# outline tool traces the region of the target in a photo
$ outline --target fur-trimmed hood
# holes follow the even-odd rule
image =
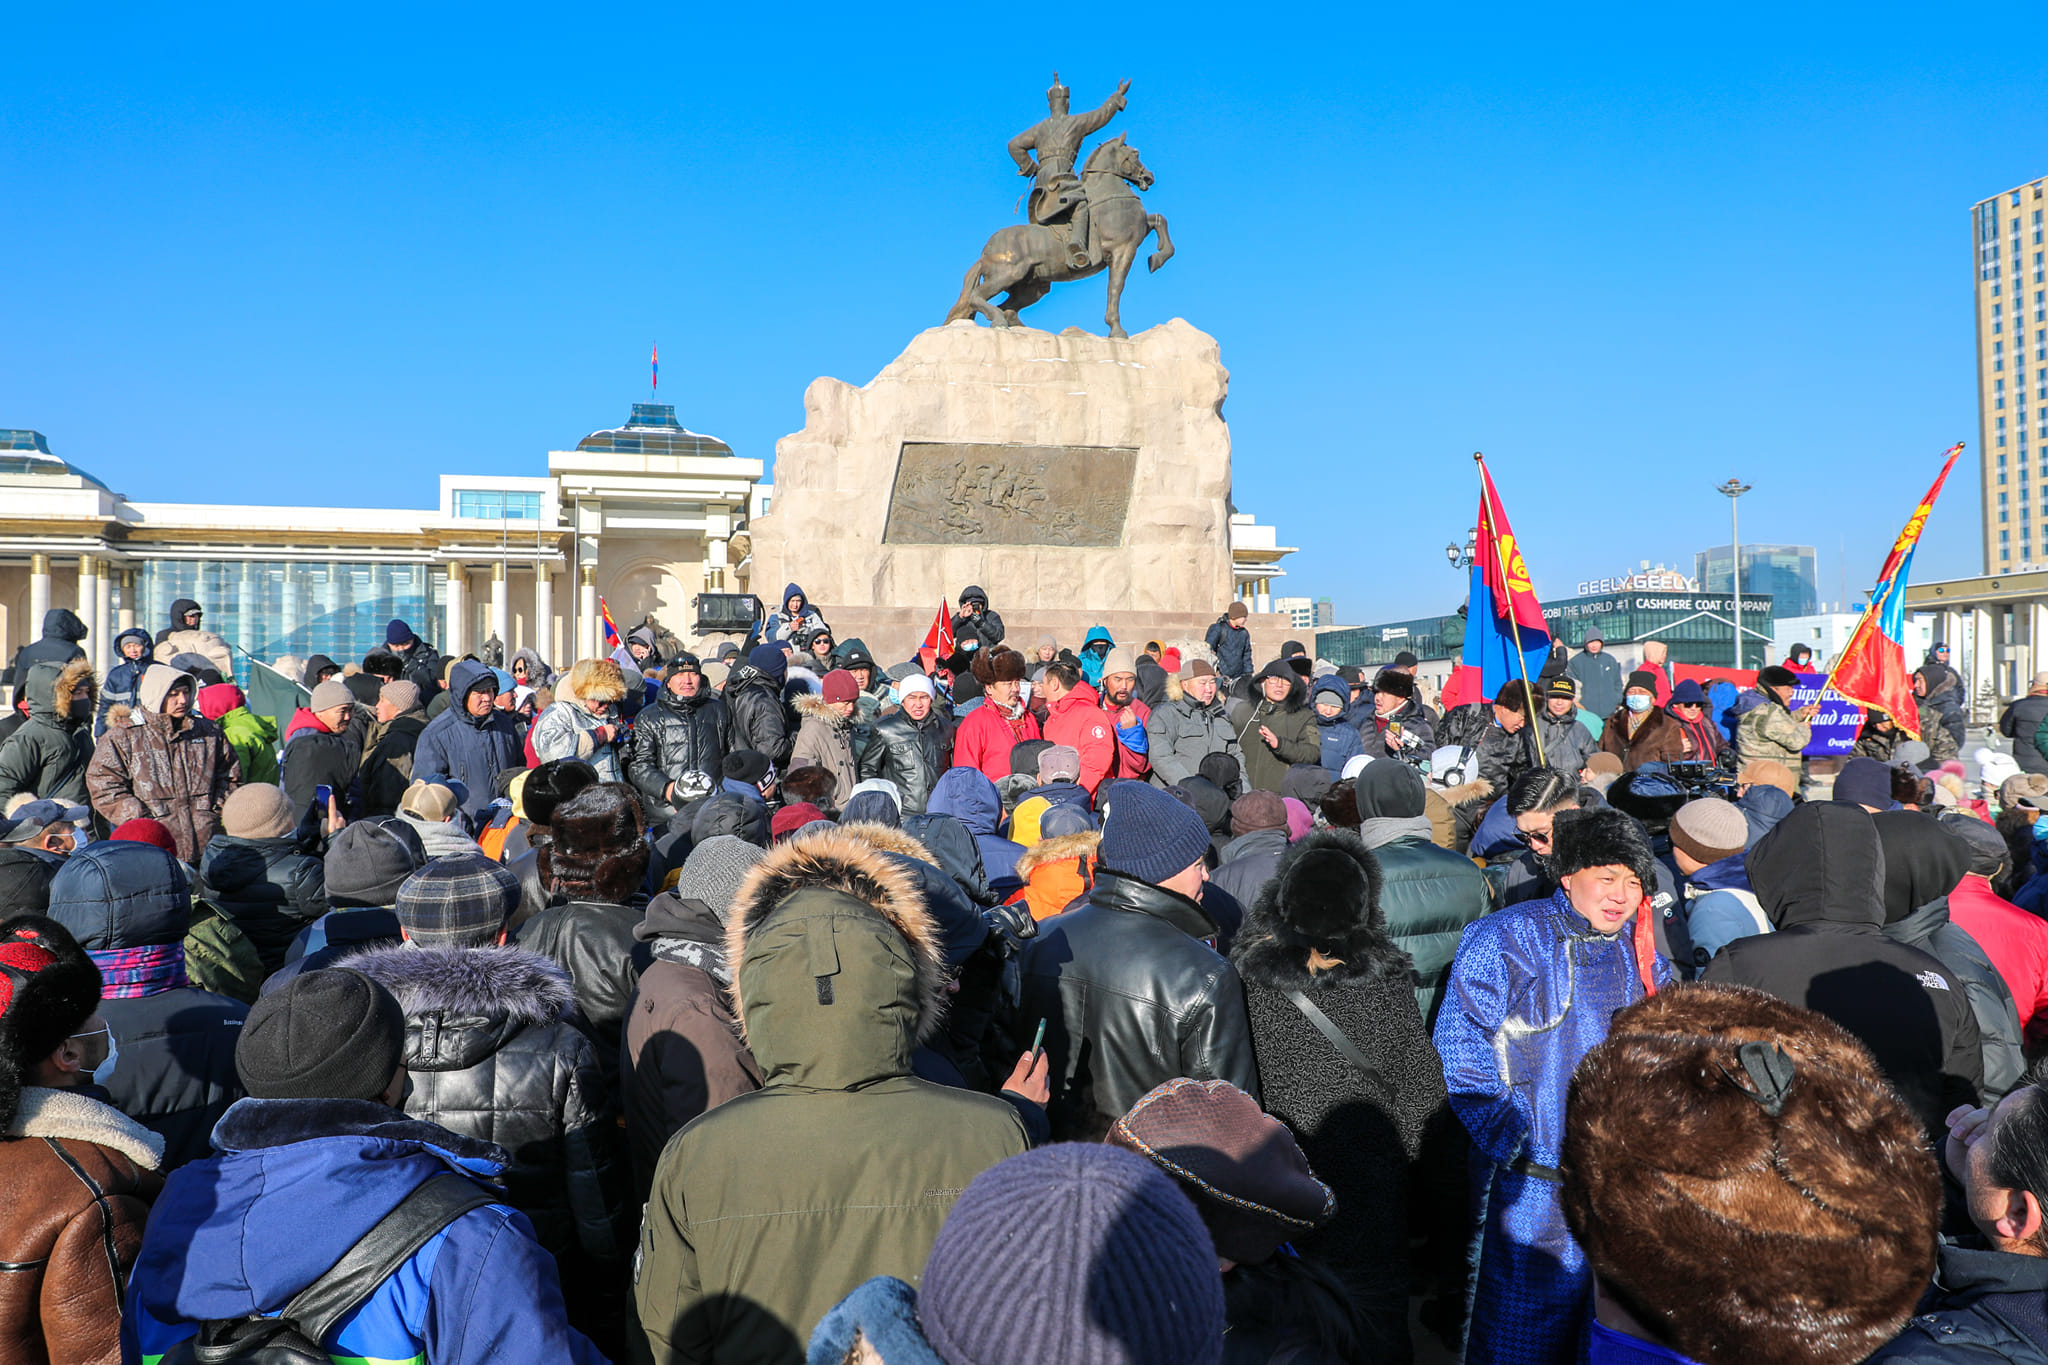
[[[65,723],[89,723],[99,695],[91,663],[85,659],[77,659],[60,666],[46,663],[33,665],[23,683],[30,702],[31,715]],[[84,722],[75,722],[70,713],[73,701],[81,696],[89,703]]]
[[[748,874],[736,894],[726,930],[737,1017],[767,1081],[816,1089],[850,1089],[884,1078],[909,1074],[911,1053],[936,1027],[944,1009],[942,939],[912,874],[881,851],[884,842],[923,849],[899,831],[857,825],[799,835],[771,850]]]
[[[1033,872],[1042,867],[1080,858],[1094,858],[1101,841],[1101,833],[1093,831],[1081,831],[1075,833],[1042,840],[1019,856],[1014,869],[1020,877],[1028,880]]]
[[[453,1070],[475,1065],[525,1028],[555,1024],[573,1005],[573,990],[566,970],[540,953],[510,945],[469,948],[408,943],[359,951],[332,964],[356,970],[380,983],[396,998],[408,1021],[407,1066],[427,1070]],[[434,1016],[434,1028],[420,1028],[420,1022]]]
[[[843,730],[851,728],[854,719],[840,717],[818,693],[803,691],[795,694],[791,699],[792,707],[803,720],[815,720],[833,729]]]
[[[1377,859],[1351,830],[1314,831],[1290,847],[1248,912],[1231,955],[1245,979],[1282,991],[1364,980],[1410,980],[1413,960],[1390,937],[1380,901],[1384,877]],[[1312,973],[1308,963],[1313,952],[1335,963]]]

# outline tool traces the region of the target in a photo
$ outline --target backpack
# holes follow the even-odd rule
[[[256,1002],[266,974],[259,952],[238,926],[209,901],[195,900],[193,915],[184,943],[189,984],[249,1004]]]
[[[255,1316],[203,1322],[194,1336],[178,1344],[161,1358],[161,1365],[331,1365],[331,1358],[318,1344],[340,1318],[358,1307],[433,1237],[469,1210],[499,1202],[502,1196],[458,1175],[442,1174],[425,1181],[376,1224],[327,1271],[290,1300],[277,1316]]]

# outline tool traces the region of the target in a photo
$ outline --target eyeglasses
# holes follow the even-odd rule
[[[1540,840],[1541,845],[1548,846],[1552,841],[1552,832],[1543,830],[1527,831],[1517,829],[1514,836],[1518,842],[1527,847],[1535,847]]]

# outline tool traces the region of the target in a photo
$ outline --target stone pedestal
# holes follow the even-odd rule
[[[927,330],[865,387],[820,377],[807,390],[805,428],[778,442],[771,513],[753,522],[749,588],[773,605],[786,581],[798,582],[834,622],[892,608],[930,615],[971,583],[983,586],[1005,619],[1048,613],[1209,621],[1233,599],[1229,538],[1230,438],[1220,412],[1229,382],[1214,339],[1179,318],[1126,339],[956,323]]]

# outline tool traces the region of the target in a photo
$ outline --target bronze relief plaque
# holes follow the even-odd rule
[[[1134,448],[904,442],[901,447],[885,532],[885,543],[924,544],[1042,545],[1072,547],[1116,547],[1122,543],[1138,451]]]

